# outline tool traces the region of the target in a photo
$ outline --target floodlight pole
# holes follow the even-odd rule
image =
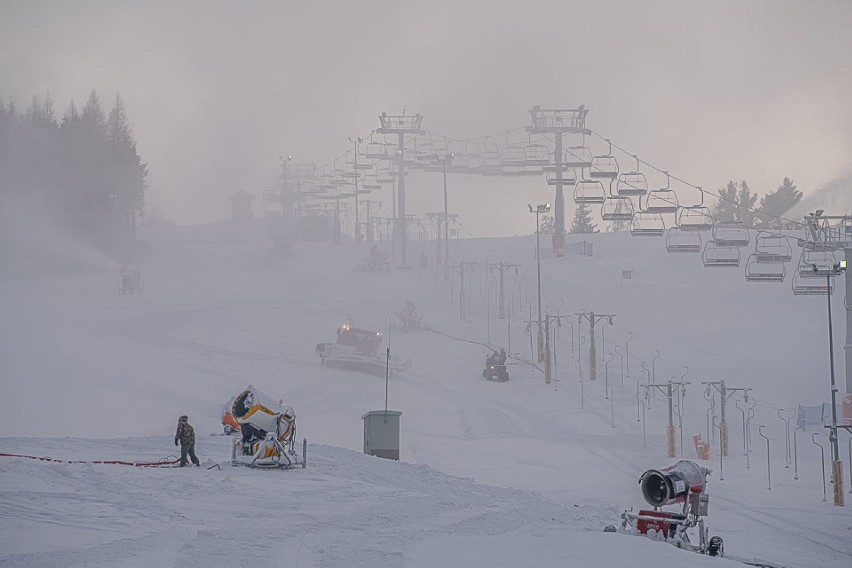
[[[721,408],[719,429],[720,437],[719,439],[720,453],[728,457],[728,429],[726,415],[726,408],[729,395],[738,391],[742,391],[744,395],[744,400],[748,403],[748,394],[751,389],[750,387],[728,387],[724,379],[719,381],[703,381],[700,383],[713,388],[720,393],[720,404]]]
[[[842,463],[840,459],[838,442],[836,396],[838,390],[835,380],[832,315],[831,306],[831,277],[840,274],[843,270],[839,263],[830,271],[826,272],[828,320],[828,327],[830,368],[832,423],[828,433],[831,443],[832,463],[833,505],[838,506],[844,506],[843,482],[842,477]]]
[[[535,207],[528,205],[529,211],[536,215],[536,251],[537,273],[537,307],[538,343],[539,361],[541,357],[544,342],[542,326],[542,301],[541,278],[540,247],[540,214],[550,211],[550,204],[540,204]],[[549,370],[549,361],[545,361],[545,383],[549,384],[551,381]],[[546,352],[545,357],[550,356]]]
[[[363,137],[359,136],[354,139],[350,137],[349,141],[353,143],[354,147],[353,169],[355,174],[354,180],[355,188],[354,186],[355,208],[355,233],[356,245],[357,243],[357,236],[360,229],[359,224],[358,193],[358,176],[359,172],[358,167],[358,149],[360,144],[363,140]]]
[[[444,232],[445,259],[444,272],[444,279],[445,281],[449,279],[449,251],[448,224],[449,222],[448,207],[447,174],[447,165],[454,157],[454,153],[450,152],[442,161],[443,181],[443,196],[444,210],[443,214]]]

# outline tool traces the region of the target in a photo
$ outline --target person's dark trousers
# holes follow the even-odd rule
[[[200,464],[199,460],[196,455],[194,449],[194,443],[192,444],[181,444],[181,456],[179,466],[184,467],[187,463],[187,455],[195,466],[199,466]]]

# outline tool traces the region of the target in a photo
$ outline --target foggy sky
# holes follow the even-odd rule
[[[32,2],[0,0],[0,97],[14,96],[21,112],[33,94],[51,93],[60,117],[72,98],[81,105],[94,87],[107,108],[118,90],[124,99],[141,154],[150,169],[148,199],[180,222],[205,222],[227,215],[227,195],[242,188],[257,196],[276,181],[279,154],[291,154],[295,161],[323,163],[351,148],[346,137],[366,135],[379,126],[377,113],[422,113],[424,129],[452,137],[479,137],[526,125],[530,106],[590,108],[587,125],[656,165],[714,191],[731,179],[745,179],[760,195],[772,190],[788,175],[806,193],[852,169],[852,1],[780,1],[518,2]],[[450,209],[460,212],[467,232],[480,236],[533,231],[525,203],[554,199],[543,178],[517,180],[455,175],[450,178]],[[440,175],[415,172],[409,180],[409,212],[437,211],[441,202]]]

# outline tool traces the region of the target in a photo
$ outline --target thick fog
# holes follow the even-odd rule
[[[72,98],[80,106],[94,88],[105,102],[121,93],[142,158],[149,167],[147,200],[180,223],[199,223],[227,217],[229,195],[241,188],[258,197],[277,180],[280,155],[292,155],[295,161],[322,164],[348,151],[350,136],[367,135],[379,126],[377,114],[422,113],[424,129],[445,136],[472,139],[528,125],[531,106],[572,108],[584,103],[589,110],[587,125],[650,162],[714,192],[731,180],[745,180],[761,196],[790,177],[807,196],[820,186],[848,172],[852,159],[852,111],[847,98],[852,86],[851,4],[843,1],[607,2],[252,2],[7,2],[0,3],[0,97],[14,97],[22,110],[33,94],[51,93],[60,118]],[[523,211],[528,201],[552,199],[552,190],[539,178],[487,180],[476,176],[451,177],[451,208],[463,216],[465,229],[478,236],[528,233],[533,229]],[[418,173],[409,180],[409,212],[435,211],[440,205],[440,175]]]

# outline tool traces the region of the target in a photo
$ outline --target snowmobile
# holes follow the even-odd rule
[[[239,465],[258,468],[274,468],[289,469],[297,466],[306,467],[306,438],[302,442],[301,455],[297,454],[295,437],[296,429],[295,412],[292,407],[284,405],[282,400],[276,400],[250,385],[226,404],[222,420],[225,433],[235,435],[232,448],[231,464],[235,466]]]
[[[382,333],[353,327],[347,323],[338,328],[336,343],[318,343],[316,347],[316,353],[323,365],[327,366],[352,370],[377,376],[385,376],[386,370],[391,376],[396,372],[409,370],[412,364],[410,358],[401,364],[398,357],[379,352],[382,340]]]
[[[658,470],[648,470],[640,477],[639,482],[643,496],[647,503],[652,506],[654,510],[639,510],[637,514],[630,510],[622,513],[622,527],[627,533],[644,535],[655,540],[666,541],[678,547],[713,556],[724,556],[724,545],[720,536],[709,537],[709,529],[704,526],[704,517],[708,514],[709,496],[705,491],[710,470],[700,466],[689,460],[682,460],[669,467]],[[661,507],[683,503],[681,511],[662,511]],[[688,531],[694,528],[698,531],[698,543],[692,543]],[[604,530],[608,532],[616,532],[615,526],[610,525]]]
[[[494,353],[487,357],[485,369],[481,372],[483,377],[490,381],[501,382],[507,382],[509,379],[509,375],[505,363],[505,353]]]

